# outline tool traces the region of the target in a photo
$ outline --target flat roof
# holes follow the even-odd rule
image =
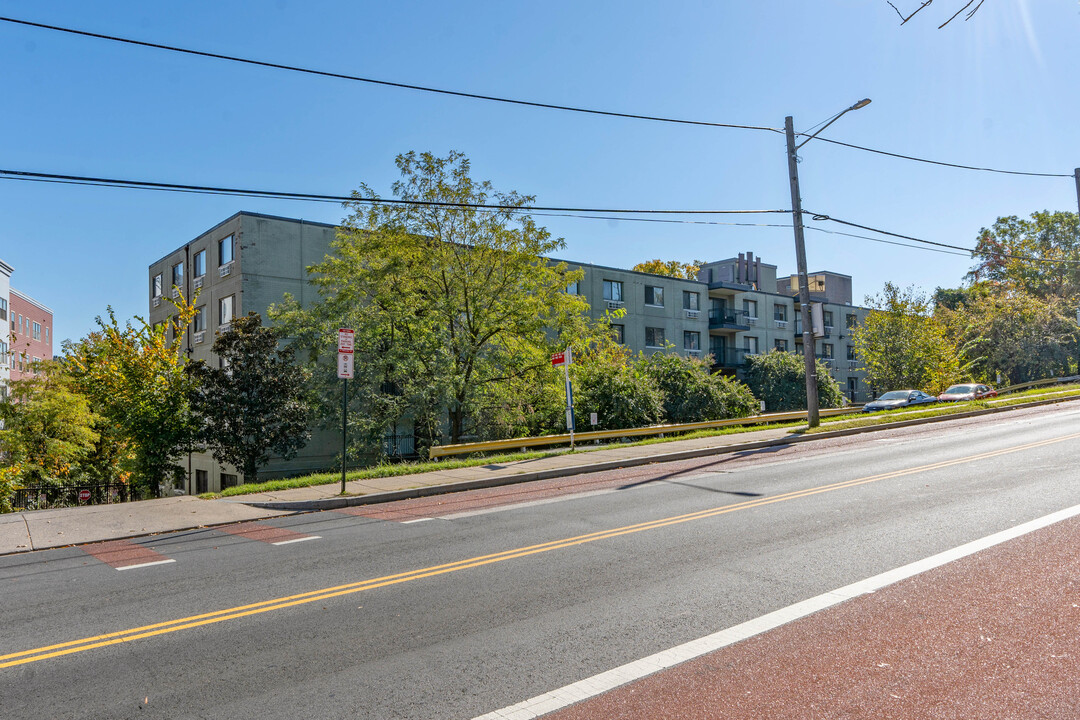
[[[53,311],[48,307],[31,297],[25,294],[12,287],[10,290],[11,293],[17,296],[21,299],[52,315]]]

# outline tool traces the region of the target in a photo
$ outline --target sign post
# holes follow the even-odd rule
[[[572,387],[569,372],[569,367],[572,362],[572,349],[569,346],[565,351],[553,354],[551,360],[553,366],[562,366],[564,370],[565,388],[567,401],[566,418],[566,422],[570,437],[571,450],[575,448],[574,433],[574,421]]]
[[[347,380],[354,377],[354,363],[353,359],[354,339],[354,331],[350,329],[339,329],[338,340],[338,377],[343,380],[342,403],[342,460],[341,483],[341,493],[345,494],[346,488],[347,440]]]

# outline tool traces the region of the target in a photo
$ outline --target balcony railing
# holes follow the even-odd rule
[[[745,316],[742,312],[724,311],[714,308],[709,310],[709,325],[710,329],[723,329],[746,330],[750,329],[749,325]]]
[[[724,348],[717,348],[713,347],[710,351],[713,358],[713,368],[735,369],[744,367],[746,362],[746,357],[749,353],[744,349]]]

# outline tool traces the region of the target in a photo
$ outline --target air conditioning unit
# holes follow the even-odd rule
[[[855,370],[857,367],[857,360],[848,360],[848,369],[851,370]]]
[[[229,331],[231,327],[231,320],[230,322],[222,323],[219,327],[218,332],[223,333]]]
[[[205,332],[197,332],[193,334],[193,340],[195,344],[200,344],[204,342]]]
[[[687,309],[685,312],[686,317],[695,319],[700,317],[700,311]]]
[[[219,267],[219,277],[226,277],[231,273],[232,263],[230,263],[223,265]]]
[[[824,328],[824,336],[828,337],[829,336],[833,333],[834,328],[833,326],[825,325]]]
[[[745,318],[747,326],[748,325],[756,325],[757,319],[759,318],[752,316],[746,316]]]
[[[172,289],[172,299],[176,299],[180,297],[180,291],[178,287],[174,286]]]
[[[622,309],[625,305],[625,303],[621,301],[615,301],[607,300],[606,305],[607,309],[612,310]]]
[[[194,289],[200,289],[203,284],[203,276],[200,276],[193,279],[193,285]]]
[[[775,324],[777,328],[783,329],[787,329],[788,322],[784,320],[775,320]]]
[[[158,297],[154,297],[152,300],[152,306],[155,308],[159,307],[161,303],[161,298],[159,295]]]

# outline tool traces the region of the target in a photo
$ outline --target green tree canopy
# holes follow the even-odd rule
[[[930,300],[912,287],[903,290],[887,281],[881,294],[866,298],[871,309],[865,321],[852,330],[850,340],[872,386],[879,392],[913,388],[936,394],[963,377],[960,354],[949,336],[945,323],[933,314]]]
[[[778,412],[802,410],[807,409],[805,361],[799,354],[780,351],[774,349],[764,354],[748,355],[745,382],[755,397],[765,402],[766,412]],[[826,365],[820,360],[815,360],[818,383],[819,408],[843,407],[846,400],[837,382],[831,376]]]
[[[696,260],[690,263],[683,263],[675,260],[665,261],[658,258],[635,264],[631,269],[635,271],[667,276],[684,279],[696,279],[699,270],[704,261]]]
[[[1032,214],[1030,219],[1023,219],[1013,216],[999,218],[990,229],[982,228],[973,256],[979,261],[968,274],[968,280],[972,283],[988,282],[999,287],[1014,288],[1039,299],[1058,298],[1074,302],[1080,298],[1080,222],[1076,213],[1043,211]]]
[[[294,362],[292,350],[278,348],[281,331],[261,326],[261,316],[250,311],[247,316],[235,319],[228,330],[218,335],[213,344],[213,352],[221,359],[223,367],[214,368],[201,361],[188,365],[188,373],[194,380],[190,400],[193,415],[199,426],[199,437],[219,462],[232,464],[242,472],[245,483],[257,482],[259,469],[275,455],[287,459],[294,457],[309,439],[308,420],[309,405],[307,383],[308,371]]]
[[[710,363],[706,358],[684,357],[672,352],[656,352],[648,356],[640,355],[638,361],[639,371],[651,379],[663,394],[664,421],[670,423],[686,423],[748,416],[758,411],[758,402],[748,387],[739,382],[721,375],[711,373]]]
[[[512,192],[497,192],[489,183],[472,180],[468,159],[454,151],[444,158],[410,152],[396,159],[402,178],[392,186],[395,198],[423,204],[370,204],[377,194],[364,184],[353,196],[352,213],[342,224],[331,255],[310,269],[321,300],[307,309],[290,300],[271,310],[271,317],[316,360],[330,361],[338,326],[356,329],[357,376],[350,402],[359,420],[352,437],[370,446],[398,421],[412,422],[421,442],[458,441],[479,431],[477,415],[493,388],[550,371],[550,353],[604,330],[588,320],[585,300],[565,290],[584,275],[547,258],[565,245],[533,221],[526,211],[535,198]],[[481,210],[474,205],[506,205],[505,210]],[[333,377],[329,367],[319,375]]]

